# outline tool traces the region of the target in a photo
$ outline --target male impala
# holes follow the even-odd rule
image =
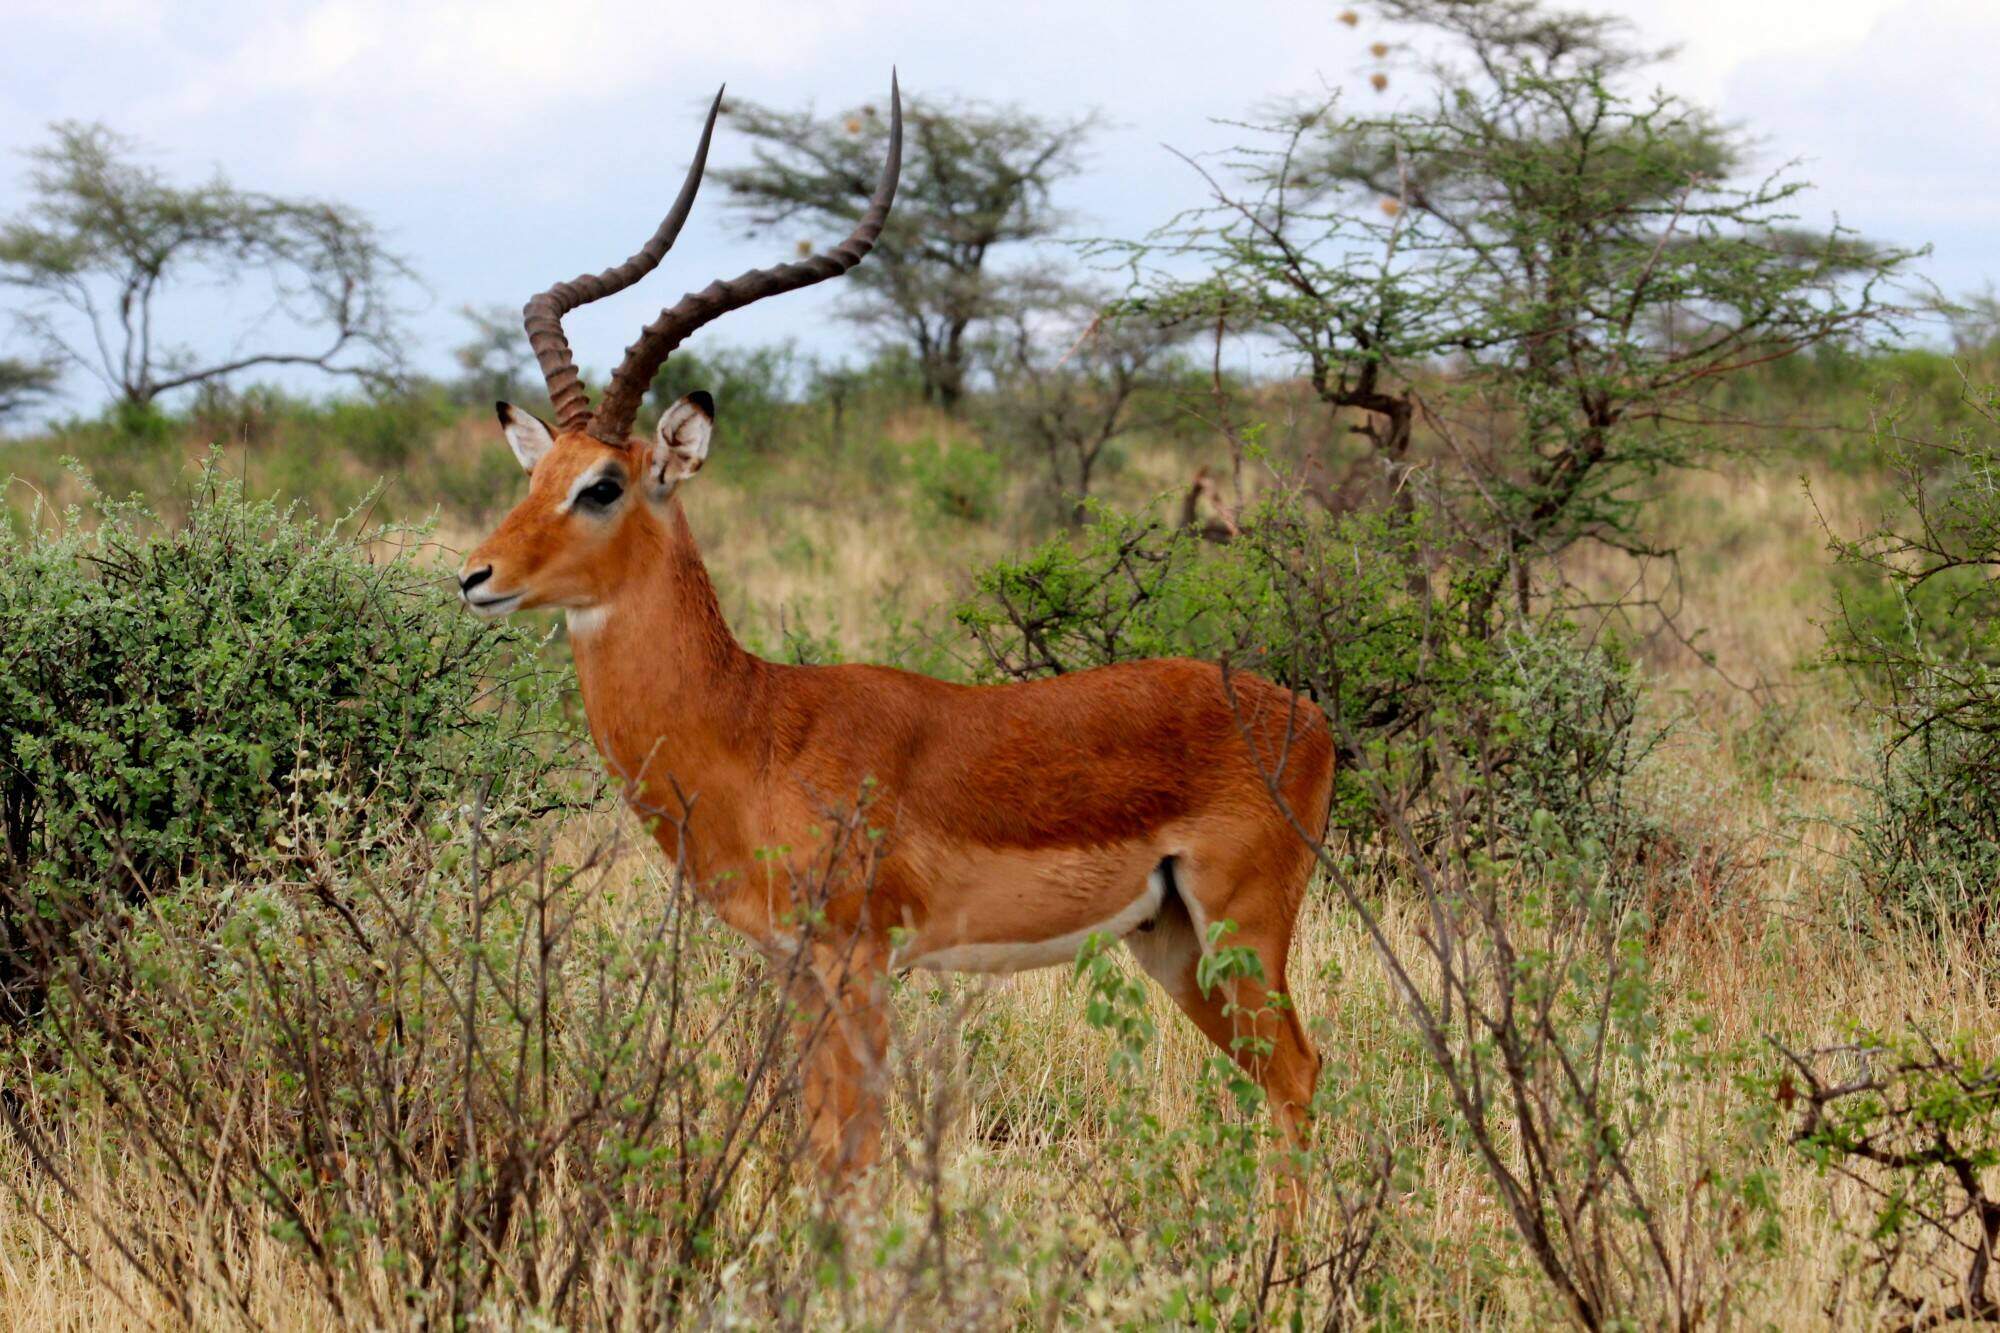
[[[811,1147],[836,1178],[874,1161],[881,1127],[878,1064],[886,1048],[885,975],[909,967],[1002,972],[1069,962],[1092,931],[1124,938],[1139,962],[1211,1040],[1234,1052],[1267,1089],[1280,1130],[1296,1142],[1320,1060],[1285,994],[1287,957],[1313,858],[1290,817],[1317,833],[1329,812],[1332,745],[1315,707],[1266,681],[1191,660],[1149,660],[1024,683],[968,687],[878,666],[792,667],[762,660],[741,648],[725,622],[677,493],[708,457],[715,404],[696,392],[669,407],[650,441],[629,437],[637,409],[664,358],[692,332],[731,309],[842,274],[868,254],[890,210],[900,168],[901,103],[893,88],[888,157],[873,198],[851,235],[835,249],[690,293],[644,329],[591,409],[559,321],[573,308],[631,286],[659,263],[685,221],[702,177],[720,93],[676,202],[649,243],[620,266],[558,285],[527,302],[524,325],[549,387],[556,425],[499,403],[504,434],[530,477],[529,494],[463,563],[464,601],[485,617],[536,607],[564,608],[592,737],[640,811],[671,812],[654,834],[723,919],[770,951],[809,949],[822,1035],[809,1056],[805,1095]],[[868,888],[841,892],[807,916],[792,889],[830,848],[833,807],[855,808],[866,788]],[[1227,920],[1261,961],[1263,978],[1202,989],[1196,978],[1211,923]]]

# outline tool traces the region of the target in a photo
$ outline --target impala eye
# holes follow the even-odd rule
[[[603,509],[615,502],[623,493],[623,485],[617,478],[605,477],[598,480],[580,492],[576,498],[579,503],[595,509]]]

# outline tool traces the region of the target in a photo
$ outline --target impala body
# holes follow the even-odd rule
[[[1202,1029],[1263,1082],[1282,1130],[1298,1135],[1320,1061],[1287,995],[1287,955],[1314,857],[1304,835],[1323,832],[1332,786],[1332,742],[1314,705],[1260,678],[1185,659],[1139,662],[1023,683],[966,687],[876,665],[788,666],[759,659],[738,645],[722,614],[678,493],[707,460],[716,406],[700,392],[671,405],[650,440],[629,437],[638,401],[664,357],[694,328],[743,303],[843,273],[871,249],[892,202],[900,157],[900,103],[892,94],[890,152],[881,182],[853,234],[832,252],[711,286],[666,311],[634,344],[593,412],[558,323],[569,309],[631,284],[659,262],[693,203],[714,122],[713,108],[680,198],[648,246],[620,267],[554,287],[528,303],[525,320],[559,418],[553,426],[502,403],[502,430],[531,477],[528,495],[465,561],[460,582],[467,605],[487,616],[540,607],[564,608],[592,738],[663,846],[723,920],[769,951],[805,959],[798,998],[813,1035],[805,1091],[812,1145],[835,1176],[873,1162],[879,1137],[886,975],[911,966],[998,973],[1069,962],[1093,931],[1124,938],[1143,967]],[[1211,924],[1227,920],[1260,960],[1263,975],[1204,988],[1196,980]],[[872,832],[843,839],[843,811]],[[829,886],[829,896],[802,902],[807,886]]]

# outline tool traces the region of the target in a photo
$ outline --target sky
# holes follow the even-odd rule
[[[7,45],[0,88],[0,218],[22,209],[22,157],[56,119],[98,120],[140,140],[161,167],[190,182],[220,169],[246,188],[340,199],[367,212],[425,281],[409,323],[414,367],[445,374],[467,328],[456,312],[464,303],[516,305],[554,281],[620,260],[651,232],[683,174],[707,96],[725,80],[732,94],[779,106],[844,107],[885,97],[892,63],[908,89],[1011,102],[1053,117],[1100,109],[1108,124],[1058,198],[1078,235],[1137,238],[1203,198],[1199,179],[1173,152],[1213,153],[1243,136],[1225,123],[1272,97],[1340,86],[1363,105],[1377,96],[1364,85],[1368,43],[1393,34],[1368,18],[1352,29],[1322,0],[1016,0],[1005,6],[914,0],[564,0],[0,0]],[[1681,48],[1652,78],[1753,131],[1770,163],[1794,160],[1816,187],[1799,208],[1807,221],[1838,220],[1878,240],[1936,247],[1923,271],[1948,295],[2000,281],[2000,111],[1992,59],[2000,44],[1999,0],[1586,0],[1586,7],[1627,17],[1647,42]],[[626,293],[573,314],[566,324],[584,366],[606,367],[656,310],[710,279],[789,257],[788,240],[746,241],[715,190],[706,193],[662,270]],[[857,349],[856,333],[833,317],[837,283],[767,301],[700,335],[737,344],[788,338],[829,359]],[[189,343],[228,346],[227,314],[195,301]],[[748,155],[722,122],[711,165]],[[97,391],[72,376],[65,408],[88,411]],[[26,349],[0,324],[0,351]]]

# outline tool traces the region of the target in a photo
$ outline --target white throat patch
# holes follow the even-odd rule
[[[593,607],[565,610],[569,637],[574,638],[590,636],[602,629],[610,617],[610,609],[606,606],[601,605]]]

